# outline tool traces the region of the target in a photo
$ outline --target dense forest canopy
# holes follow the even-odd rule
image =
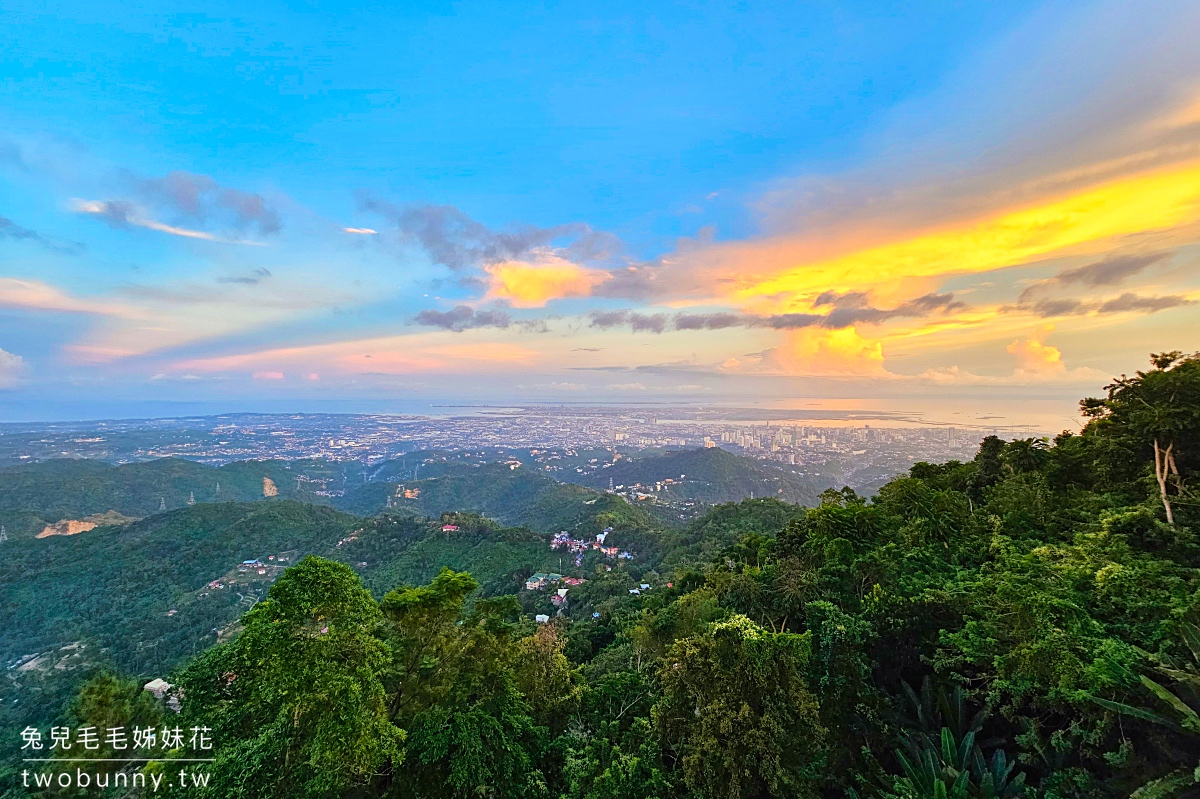
[[[1152,369],[1116,379],[1101,397],[1082,401],[1087,426],[1049,441],[985,439],[971,462],[920,463],[867,499],[848,489],[826,491],[812,508],[759,499],[717,507],[682,531],[654,534],[655,557],[615,569],[597,562],[557,613],[538,591],[481,591],[477,577],[448,567],[421,584],[369,585],[346,563],[310,555],[284,572],[242,622],[242,632],[185,661],[171,677],[182,701],[178,724],[211,726],[217,746],[207,795],[223,797],[558,797],[589,798],[946,797],[1200,797],[1200,516],[1194,484],[1200,469],[1200,357],[1169,353],[1153,356]],[[171,710],[143,706],[135,684],[107,673],[89,683],[61,717],[73,724]]]

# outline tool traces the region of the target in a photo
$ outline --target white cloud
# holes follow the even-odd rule
[[[155,220],[142,212],[130,203],[119,201],[100,201],[76,199],[72,201],[72,210],[98,217],[113,227],[137,226],[176,236],[229,244],[237,244],[255,246],[266,246],[265,242],[249,240],[223,238],[207,232],[170,225]]]
[[[0,388],[9,388],[17,384],[24,367],[24,359],[20,356],[0,349]]]

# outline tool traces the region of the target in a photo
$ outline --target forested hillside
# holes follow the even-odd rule
[[[826,491],[810,509],[762,499],[718,507],[680,532],[658,534],[665,551],[651,560],[594,564],[553,611],[544,589],[490,596],[444,552],[430,550],[429,567],[442,557],[451,567],[418,584],[413,570],[362,577],[344,562],[309,556],[283,573],[232,636],[189,660],[172,675],[183,709],[170,723],[211,727],[217,746],[208,795],[219,797],[689,797],[918,797],[931,799],[1017,797],[1194,797],[1200,794],[1200,512],[1193,486],[1200,475],[1200,357],[1154,355],[1154,369],[1114,380],[1103,397],[1082,401],[1086,428],[1050,441],[985,439],[973,461],[917,465],[868,500],[847,489]],[[58,718],[75,725],[136,718],[138,683],[97,676]],[[524,532],[499,534],[505,545],[521,546]],[[463,516],[459,531],[483,520]]]
[[[692,500],[707,504],[717,504],[755,497],[773,497],[791,503],[812,504],[825,486],[818,486],[815,481],[779,464],[736,455],[715,447],[674,452],[656,456],[627,458],[601,469],[597,469],[586,474],[566,475],[562,478],[598,489],[639,484],[655,491],[666,501]]]
[[[457,465],[440,467],[438,476],[403,482],[372,482],[353,490],[337,500],[338,508],[365,515],[391,508],[407,510],[426,516],[435,516],[452,511],[474,512],[491,517],[505,524],[526,526],[539,531],[591,531],[611,526],[626,531],[650,529],[664,524],[658,517],[617,497],[556,480],[527,468],[512,468],[501,462],[473,466]]]
[[[6,542],[0,569],[0,663],[66,646],[84,644],[104,650],[104,661],[131,673],[152,674],[163,671],[228,634],[240,615],[261,598],[282,570],[309,554],[323,555],[352,565],[368,586],[376,587],[380,596],[397,583],[427,581],[444,565],[473,571],[495,593],[510,593],[524,574],[553,564],[547,536],[521,528],[506,528],[484,518],[456,513],[453,534],[441,531],[446,521],[397,513],[366,520],[325,507],[284,500],[275,502],[199,504],[122,526],[102,527],[78,535]],[[243,561],[260,562],[245,568]]]
[[[0,468],[0,523],[4,523],[10,536],[34,536],[50,523],[66,519],[85,519],[92,515],[114,511],[128,517],[140,518],[186,506],[190,502],[239,502],[281,496],[312,502],[323,500],[314,491],[323,484],[296,481],[298,472],[321,475],[338,487],[344,482],[342,465],[313,461],[242,461],[215,468],[175,457],[116,466],[97,461],[64,459]]]

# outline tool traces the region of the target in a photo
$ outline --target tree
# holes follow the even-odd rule
[[[1088,426],[1094,434],[1132,440],[1140,451],[1152,452],[1155,478],[1168,523],[1174,525],[1174,515],[1169,488],[1173,488],[1176,496],[1185,492],[1185,477],[1200,461],[1200,353],[1186,356],[1178,351],[1151,355],[1154,370],[1137,372],[1133,377],[1122,376],[1106,386],[1107,398],[1088,398],[1081,401],[1081,412],[1093,420]]]
[[[122,677],[109,672],[101,672],[87,681],[80,689],[71,707],[71,714],[74,718],[76,728],[93,727],[99,737],[97,750],[78,753],[80,757],[94,758],[97,762],[87,764],[87,770],[95,772],[109,772],[135,769],[144,764],[118,762],[118,758],[128,757],[128,752],[114,748],[114,742],[105,735],[105,730],[123,729],[126,736],[132,736],[134,727],[155,728],[162,722],[163,710],[154,695],[142,689],[139,681]],[[126,737],[126,747],[131,741]]]
[[[521,691],[516,667],[519,651],[515,619],[521,610],[514,597],[480,598],[466,602],[478,585],[471,575],[443,568],[428,586],[398,588],[388,593],[382,603],[385,635],[394,653],[389,675],[391,718],[408,732],[406,762],[390,779],[390,794],[407,797],[518,797],[534,795],[544,786],[544,778],[535,763],[547,731],[535,724],[532,708]],[[570,700],[551,693],[556,689],[570,693],[570,679],[560,679],[565,660],[552,643],[543,647],[545,672],[555,678],[538,701],[540,711]]]
[[[1137,796],[1171,797],[1200,783],[1200,626],[1184,621],[1180,625],[1180,634],[1186,647],[1190,661],[1180,658],[1178,662],[1167,656],[1148,656],[1162,683],[1144,673],[1137,676],[1146,695],[1154,698],[1149,706],[1127,704],[1096,697],[1094,701],[1106,709],[1170,730],[1172,734],[1157,747],[1175,760],[1173,771],[1150,781],[1136,792]]]
[[[519,689],[530,705],[533,718],[538,725],[550,729],[553,734],[561,733],[579,702],[580,690],[575,683],[576,676],[564,653],[566,641],[560,634],[557,625],[546,624],[539,627],[535,634],[521,639],[517,644],[516,680]]]
[[[810,651],[809,635],[768,632],[741,615],[713,625],[708,632],[676,642],[661,668],[662,697],[652,710],[652,719],[666,750],[678,761],[688,787],[702,796],[732,799],[815,795],[825,732],[819,720],[817,702],[804,683]]]
[[[968,479],[967,493],[973,502],[982,502],[984,491],[1001,479],[1003,472],[1002,454],[1005,446],[1003,441],[996,436],[991,435],[984,438],[981,442],[979,450],[973,462],[976,468],[974,472]]]
[[[1048,460],[1049,454],[1046,438],[1027,438],[1010,441],[1004,447],[1001,457],[1003,465],[1009,472],[1018,474],[1038,471],[1043,468]]]
[[[384,629],[393,654],[387,673],[390,718],[394,720],[408,718],[439,701],[445,695],[457,659],[461,658],[466,640],[459,625],[467,597],[478,588],[478,583],[468,572],[457,573],[444,567],[428,585],[417,587],[403,586],[390,591],[380,604],[386,621]]]
[[[386,697],[381,679],[387,650],[374,634],[381,617],[379,608],[349,566],[310,556],[287,570],[271,588],[267,599],[244,616],[244,631],[234,641],[205,652],[183,675],[184,717],[213,727],[213,738],[218,747],[211,782],[216,795],[228,797],[326,797],[373,780],[388,763],[394,767],[402,758],[403,733],[388,721]]]

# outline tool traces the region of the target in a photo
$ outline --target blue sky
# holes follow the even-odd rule
[[[1150,348],[1194,348],[1196,181],[1197,100],[1196,11],[1185,3],[842,3],[646,3],[207,4],[203,11],[160,4],[9,4],[0,37],[0,403],[0,416],[137,412],[148,401],[203,400],[222,410],[435,399],[629,400],[927,396],[952,391],[1074,396]],[[962,249],[996,228],[1101,201],[1111,216],[1140,222],[1066,231],[1053,247],[1013,239],[972,267]],[[1113,259],[1132,265],[1108,283],[1059,276]],[[1172,205],[1144,204],[1164,186],[1183,189]],[[936,251],[940,268],[911,268]]]

